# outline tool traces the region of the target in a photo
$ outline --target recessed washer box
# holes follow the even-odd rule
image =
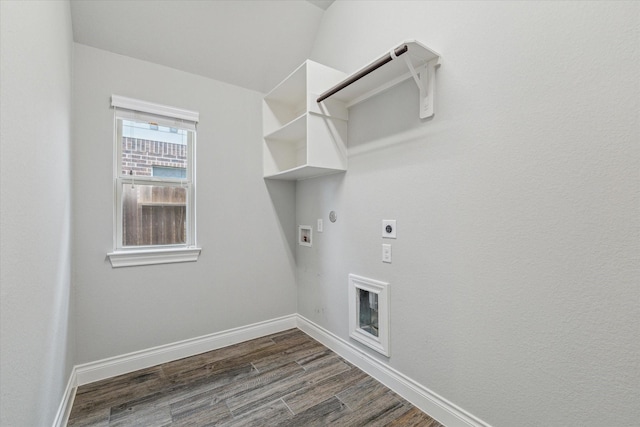
[[[307,225],[300,225],[298,229],[298,243],[299,245],[311,247],[312,245],[312,227]]]

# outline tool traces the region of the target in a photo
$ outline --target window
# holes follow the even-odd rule
[[[195,166],[196,124],[198,120],[198,113],[113,95],[112,102],[115,117],[114,144],[114,251],[108,255],[114,267],[175,262],[196,261],[201,249],[196,248],[195,199]]]

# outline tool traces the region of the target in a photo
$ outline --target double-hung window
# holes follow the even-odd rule
[[[113,267],[192,261],[196,261],[200,251],[196,244],[195,183],[196,124],[198,120],[198,113],[173,107],[113,95],[114,123],[114,251],[108,254]]]

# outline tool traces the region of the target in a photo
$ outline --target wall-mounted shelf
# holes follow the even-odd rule
[[[420,117],[425,118],[433,115],[433,97],[435,82],[435,70],[440,64],[440,55],[416,40],[408,40],[398,45],[373,61],[347,77],[335,86],[321,94],[318,100],[326,102],[327,99],[333,99],[342,102],[348,108],[368,98],[392,87],[405,80],[413,77],[420,91]]]
[[[263,158],[264,177],[271,179],[297,180],[346,171],[347,167],[347,130],[348,108],[409,78],[413,78],[420,90],[420,118],[432,117],[435,82],[435,69],[440,65],[440,55],[413,39],[398,45],[366,66],[348,76],[344,73],[313,61],[307,60],[265,97],[263,103],[263,129],[264,133]]]
[[[329,100],[319,103],[315,102],[319,93],[344,78],[344,73],[309,60],[304,63],[266,96],[263,103],[264,159],[264,178],[276,179],[297,180],[346,171],[347,166],[347,110],[339,101]]]

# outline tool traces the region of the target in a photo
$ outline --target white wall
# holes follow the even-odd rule
[[[639,191],[639,54],[640,2],[445,2],[337,1],[326,11],[311,59],[351,73],[405,38],[417,38],[442,54],[433,120],[419,120],[416,86],[411,80],[350,110],[348,173],[297,183],[297,224],[313,224],[324,217],[325,233],[314,233],[314,247],[298,247],[298,313],[348,340],[347,274],[353,273],[391,282],[391,366],[493,426],[594,425],[604,419],[607,425],[633,426],[640,417],[640,371],[637,358],[640,353]],[[393,240],[393,264],[381,263],[381,219],[397,219],[398,240]],[[327,218],[329,211],[336,210],[339,220],[332,225]]]
[[[1,389],[0,426],[42,426],[51,424],[61,401],[74,360],[74,340],[70,277],[71,263],[71,172],[70,157],[71,135],[71,76],[72,44],[70,10],[68,1],[17,2],[4,0],[0,4],[0,86],[1,196],[0,211],[1,247],[0,276],[1,291],[0,352],[0,373]]]
[[[84,363],[250,324],[296,312],[295,266],[293,245],[294,201],[294,183],[265,184],[262,177],[261,120],[262,94],[180,71],[81,45],[74,44],[74,210],[75,220],[74,283],[77,295],[78,329],[77,363]],[[113,180],[113,112],[109,105],[112,93],[201,112],[197,141],[197,226],[202,253],[198,262],[113,269],[105,255],[112,250]]]

